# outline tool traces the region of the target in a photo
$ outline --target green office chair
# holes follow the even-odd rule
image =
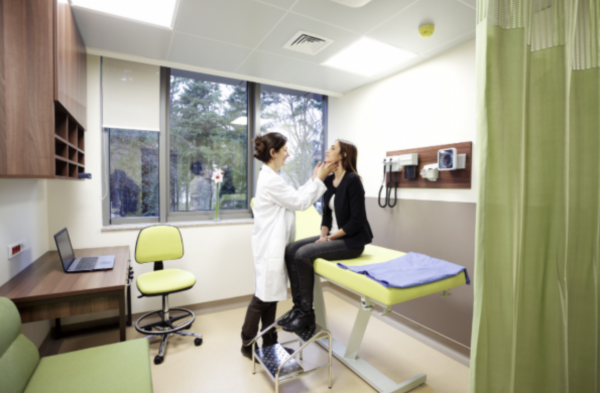
[[[136,283],[142,297],[162,296],[162,310],[150,312],[139,318],[136,322],[135,327],[138,332],[148,335],[147,339],[162,335],[162,339],[158,355],[154,359],[154,363],[158,365],[163,362],[167,342],[170,335],[175,334],[195,337],[194,342],[196,346],[202,345],[202,335],[181,331],[191,327],[195,319],[194,313],[190,310],[179,308],[169,308],[168,294],[184,291],[192,288],[196,282],[196,278],[192,273],[178,269],[164,269],[163,261],[167,260],[180,259],[183,255],[183,244],[181,234],[178,228],[172,226],[158,225],[145,228],[140,231],[136,244],[135,258],[138,263],[154,262],[154,271],[142,274],[137,278]],[[143,325],[142,321],[147,320],[155,314],[159,319]]]

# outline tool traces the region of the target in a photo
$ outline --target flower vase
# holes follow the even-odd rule
[[[214,222],[220,222],[219,211],[219,192],[220,184],[218,183],[216,183],[217,187],[216,188],[216,200],[214,218]]]

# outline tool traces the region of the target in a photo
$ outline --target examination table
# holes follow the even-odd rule
[[[407,392],[425,383],[426,375],[420,374],[400,384],[396,383],[358,356],[358,352],[375,304],[383,307],[383,315],[387,315],[392,305],[420,297],[448,290],[455,287],[466,284],[466,277],[464,272],[452,277],[438,281],[432,283],[404,289],[396,288],[387,288],[366,276],[338,267],[337,262],[342,263],[347,266],[354,266],[385,262],[400,257],[405,253],[371,245],[367,245],[361,257],[356,259],[332,262],[322,259],[315,260],[314,265],[316,277],[314,291],[314,305],[317,324],[324,329],[328,329],[320,277],[360,296],[361,302],[356,320],[347,347],[333,338],[333,355],[344,364],[379,392],[390,393],[400,393]],[[313,206],[305,211],[296,213],[296,240],[312,236],[318,236],[320,232],[321,217]],[[326,349],[329,349],[329,340],[321,340],[317,342]]]

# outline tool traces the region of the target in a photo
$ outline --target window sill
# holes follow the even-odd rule
[[[210,221],[187,221],[177,222],[155,223],[122,224],[117,225],[105,226],[101,227],[101,232],[109,232],[124,231],[139,230],[151,226],[164,224],[165,225],[175,226],[179,228],[197,227],[220,226],[253,224],[254,220],[251,218],[245,218],[243,219],[226,219],[218,222]]]

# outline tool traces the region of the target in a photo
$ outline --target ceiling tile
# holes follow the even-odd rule
[[[308,18],[293,14],[288,14],[272,33],[268,36],[258,49],[264,51],[318,64],[323,62],[333,55],[360,38],[360,35]],[[316,55],[311,55],[283,49],[284,44],[299,30],[302,30],[334,40],[334,42]]]
[[[437,56],[451,49],[455,48],[460,45],[469,41],[475,40],[476,36],[476,31],[474,30],[468,33],[442,45],[426,52],[422,53],[422,55],[428,58],[432,58]]]
[[[175,25],[175,30],[204,37],[253,48],[257,46],[260,42],[283,16],[285,11],[258,2],[245,0],[181,0]]]
[[[252,51],[251,49],[226,44],[193,36],[183,33],[176,32],[174,36],[168,60],[174,62],[209,68],[222,71],[233,72],[236,68]]]
[[[165,60],[172,34],[171,30],[137,22],[77,7],[72,7],[76,22],[86,46],[140,56]]]
[[[309,64],[292,59],[261,52],[253,52],[250,56],[235,72],[256,77],[276,80],[285,83],[293,84],[296,77],[302,73],[303,69],[302,67]]]
[[[288,10],[293,6],[296,1],[297,0],[254,0],[260,3],[268,4]]]
[[[419,54],[426,52],[476,29],[476,17],[474,9],[464,4],[454,0],[421,0],[371,32],[367,36]],[[435,32],[432,37],[425,39],[421,37],[418,32],[419,25],[433,23],[435,27]]]
[[[276,80],[284,83],[305,86],[308,92],[311,88],[342,93],[353,89],[364,84],[369,83],[370,79],[345,72],[314,64],[304,62],[264,52],[254,52],[236,72],[242,74],[254,77]]]
[[[293,7],[292,12],[307,16],[350,30],[359,34],[364,34],[374,28],[387,19],[418,0],[375,0],[362,7],[356,8],[350,7],[328,0],[301,0]]]

